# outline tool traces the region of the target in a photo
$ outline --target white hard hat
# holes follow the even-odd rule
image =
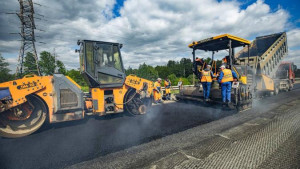
[[[161,78],[157,78],[157,81],[161,81],[162,79]]]
[[[220,68],[225,68],[225,65],[221,65]]]
[[[211,65],[207,65],[207,67],[211,67]]]

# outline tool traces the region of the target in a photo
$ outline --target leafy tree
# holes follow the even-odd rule
[[[158,73],[158,76],[163,79],[167,78],[169,74],[170,76],[171,72],[171,71],[168,67],[164,66],[156,66],[155,69]]]
[[[4,60],[6,59],[2,57],[1,52],[0,54],[0,82],[5,82],[13,79],[13,77],[10,73],[9,75],[10,70],[8,69],[9,63]]]
[[[178,62],[171,60],[168,61],[167,66],[161,66],[163,67],[167,67],[167,68],[169,74],[173,73],[178,77],[188,77],[191,73],[192,75],[192,60],[187,58],[183,58]],[[165,72],[167,71],[162,68],[159,69],[164,70],[161,72]]]
[[[169,60],[167,64],[167,67],[175,67],[176,65],[176,61],[170,60]]]
[[[169,60],[167,64],[165,65],[160,66],[156,66],[153,71],[153,67],[145,64],[145,63],[141,65],[138,69],[132,69],[130,66],[126,71],[127,75],[131,74],[135,74],[140,77],[149,79],[154,81],[157,77],[164,79],[168,77],[171,81],[173,85],[177,85],[180,77],[184,85],[194,84],[193,83],[193,77],[192,66],[193,64],[191,59],[187,58],[183,58],[179,61]],[[220,60],[216,60],[217,71],[219,70],[218,69],[221,65],[222,61]],[[205,58],[205,62],[209,64],[212,64],[210,58]],[[213,71],[215,71],[215,65],[211,65],[213,66]],[[197,82],[196,76],[195,78],[195,82]]]
[[[136,74],[136,69],[132,69],[130,66],[129,68],[125,70],[126,75],[135,74]]]
[[[144,64],[140,65],[137,71],[136,70],[136,75],[142,78],[143,78],[154,81],[158,78],[158,73],[152,66],[148,65],[147,66],[144,62]]]
[[[169,60],[167,64],[167,66],[170,71],[170,72],[174,73],[177,77],[179,77],[183,75],[183,70],[181,68],[179,63],[175,61]]]
[[[58,72],[62,74],[66,75],[67,71],[63,63],[59,60],[57,60],[56,63],[56,67],[58,68]]]
[[[187,81],[188,80],[190,84],[193,84],[193,82],[196,82],[196,76],[193,76],[193,74],[191,74],[187,77]],[[193,79],[194,77],[194,81]]]
[[[66,72],[67,77],[68,76],[81,86],[87,86],[87,84],[84,79],[82,75],[81,76],[80,71],[73,69]]]
[[[183,58],[182,58],[179,63],[180,64],[180,68],[182,71],[182,72],[181,76],[183,77],[187,77],[191,74],[193,73],[192,70],[192,63],[191,59]]]
[[[187,78],[181,78],[183,86],[184,85],[191,85],[191,84]],[[176,84],[177,84],[177,83],[176,82]]]
[[[26,54],[24,64],[24,72],[25,76],[27,74],[34,74],[38,75],[37,67],[35,58],[34,57],[33,53],[29,52],[27,53]]]
[[[55,62],[55,56],[53,56],[50,52],[44,51],[40,53],[40,59],[39,64],[41,71],[42,74],[45,75],[53,75],[55,73],[55,69],[58,68],[59,73],[66,74],[66,69],[64,65],[61,61],[57,60]]]
[[[212,63],[211,64],[212,59],[208,57],[209,58],[204,59],[204,60],[206,63],[211,65]]]
[[[44,51],[40,53],[40,59],[39,63],[42,74],[47,75],[53,75],[55,70],[56,65],[55,64],[55,57],[49,52]]]
[[[170,80],[172,84],[172,86],[177,85],[179,80],[176,76],[175,74],[170,74],[168,77],[169,81]]]

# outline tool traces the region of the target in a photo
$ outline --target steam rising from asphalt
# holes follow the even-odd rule
[[[136,144],[140,144],[158,138],[171,134],[185,130],[208,122],[213,121],[234,113],[234,111],[225,111],[221,109],[220,105],[215,105],[204,107],[202,103],[196,102],[189,102],[185,103],[175,102],[164,103],[160,105],[155,105],[144,115],[135,116],[130,118],[135,118],[134,122],[129,123],[125,123],[118,126],[118,129],[113,133],[121,138],[119,140],[125,140]],[[169,126],[171,126],[175,124],[181,127],[175,129]],[[139,138],[143,138],[142,140]],[[131,132],[128,131],[135,131]],[[180,119],[177,118],[180,117]]]

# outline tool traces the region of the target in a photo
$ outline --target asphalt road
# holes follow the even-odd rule
[[[99,118],[92,116],[80,121],[44,125],[39,131],[29,136],[17,139],[10,139],[0,138],[0,168],[63,168],[80,162],[89,160],[130,147],[144,143],[194,127],[226,116],[235,114],[235,111],[222,111],[219,106],[207,107],[202,105],[178,103],[170,103],[160,106],[154,106],[149,114],[138,116],[131,116],[124,114],[117,114]]]

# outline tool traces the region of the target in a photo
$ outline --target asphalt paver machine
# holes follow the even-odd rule
[[[222,51],[228,52],[228,56],[226,53],[224,56],[227,67],[233,71],[235,71],[238,77],[237,82],[233,82],[231,96],[234,107],[240,111],[247,109],[252,107],[253,81],[253,72],[251,68],[248,64],[241,65],[236,63],[236,58],[234,57],[235,49],[239,47],[246,47],[250,45],[250,41],[239,37],[228,34],[221,35],[205,39],[191,43],[188,47],[192,49],[193,59],[193,71],[198,80],[200,80],[201,74],[206,64],[203,59],[196,59],[196,51],[207,52],[212,52],[211,60],[213,64],[215,57],[214,59],[216,53]],[[175,97],[180,100],[190,100],[203,101],[203,92],[200,82],[194,86],[184,86],[180,91],[180,93]],[[217,69],[212,69],[212,70],[216,76],[213,80],[210,94],[212,102],[222,102],[221,89],[220,85],[217,81],[217,77],[219,73]]]

